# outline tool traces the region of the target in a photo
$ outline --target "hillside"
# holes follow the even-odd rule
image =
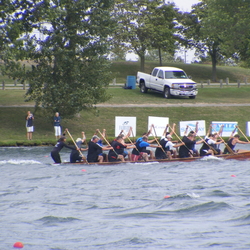
[[[199,83],[202,81],[205,82],[209,79],[211,80],[212,70],[212,66],[203,64],[195,64],[173,63],[165,63],[164,66],[172,66],[184,69],[187,74],[192,77],[193,80]],[[112,73],[114,78],[116,78],[116,83],[125,83],[127,75],[136,75],[137,71],[140,71],[140,62],[128,62],[120,61],[118,62],[113,62],[111,68]],[[229,82],[237,82],[238,78],[241,82],[245,82],[246,77],[250,83],[250,69],[240,68],[242,67],[222,66],[217,66],[217,74],[218,80],[223,79],[224,83],[226,78],[229,78]],[[146,62],[145,67],[145,72],[150,73],[155,66],[159,66],[158,62]]]

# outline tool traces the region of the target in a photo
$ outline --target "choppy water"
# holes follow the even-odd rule
[[[0,169],[1,173],[0,196],[0,250],[13,249],[13,244],[17,241],[23,242],[25,249],[45,250],[114,249],[233,249],[250,249],[250,161],[221,160],[209,159],[188,163],[134,164],[107,166],[65,165],[54,165],[49,155],[51,147],[34,148],[0,148]],[[62,159],[68,161],[70,151],[62,149]]]

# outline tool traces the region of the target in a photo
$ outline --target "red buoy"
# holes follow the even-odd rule
[[[167,195],[163,197],[165,198],[164,199],[170,198],[172,196]]]
[[[24,246],[22,242],[17,242],[15,243],[14,243],[13,247],[18,248],[23,248]]]

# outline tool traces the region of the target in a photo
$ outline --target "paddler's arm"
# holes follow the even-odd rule
[[[187,124],[185,131],[184,132],[184,136],[188,135],[187,134],[187,133],[189,126]]]
[[[232,132],[230,136],[231,139],[233,137],[235,132],[236,132],[237,126],[236,126]]]
[[[222,136],[223,128],[224,128],[224,124],[222,124],[218,133],[219,136]],[[234,132],[236,129],[235,127]]]
[[[211,132],[212,128],[212,124],[210,124],[207,132],[206,137],[208,137]]]
[[[149,136],[152,132],[152,130],[153,124],[151,124],[150,128],[146,135],[147,136]]]
[[[173,135],[175,131],[176,125],[177,124],[173,123],[171,132],[170,133],[171,137]]]

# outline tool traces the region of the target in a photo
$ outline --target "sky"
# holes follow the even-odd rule
[[[201,1],[198,0],[169,0],[170,2],[174,2],[176,5],[180,10],[180,11],[187,12],[191,11],[191,6],[198,3],[199,2]]]

